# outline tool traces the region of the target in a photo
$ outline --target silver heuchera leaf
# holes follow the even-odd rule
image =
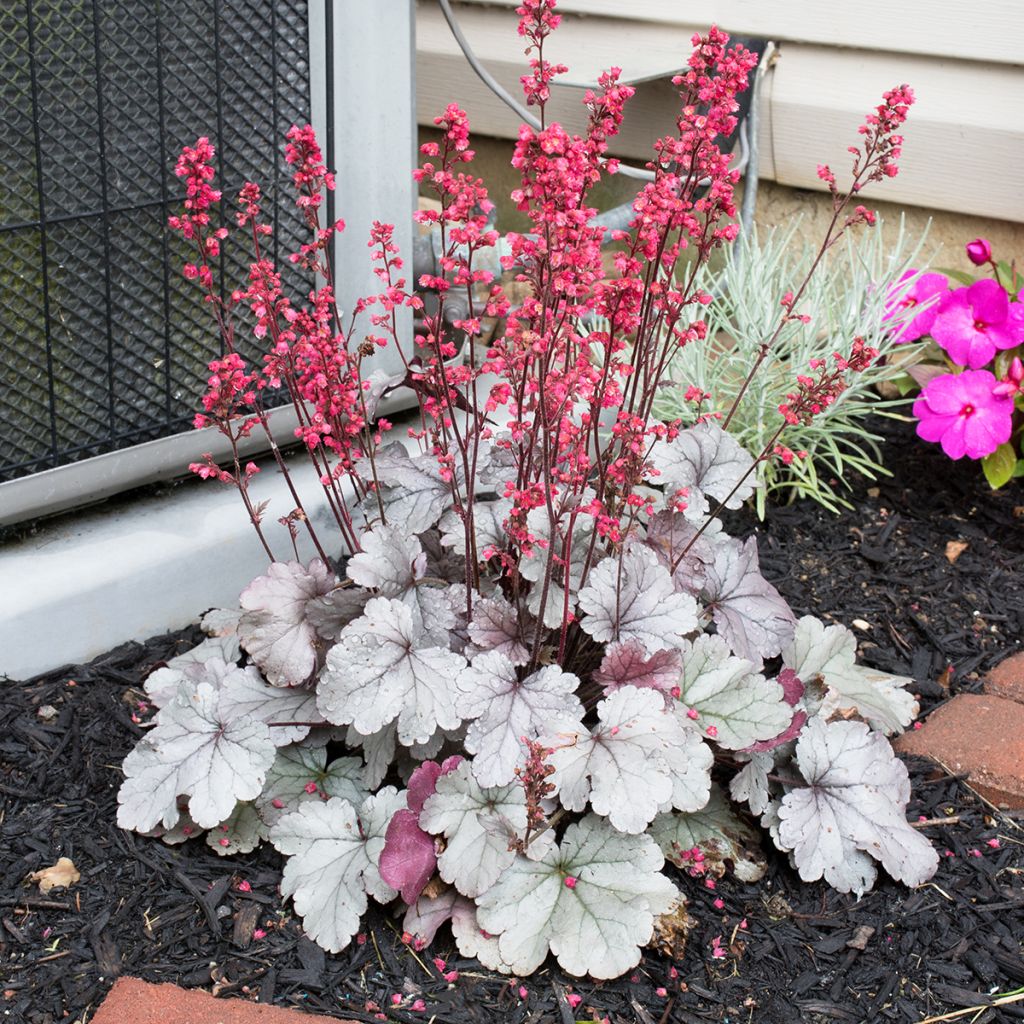
[[[253,800],[259,795],[276,752],[267,724],[249,717],[235,717],[224,713],[219,705],[220,694],[211,683],[201,682],[191,692],[184,686],[176,697],[159,712],[158,723],[127,756],[122,767],[126,777],[118,795],[118,825],[123,828],[146,832],[159,824],[171,829],[178,818],[177,797],[189,796],[188,813],[201,828],[212,828],[227,818],[239,800]]]
[[[369,794],[362,780],[362,762],[357,757],[339,757],[328,765],[326,748],[295,744],[280,749],[267,775],[267,780],[263,790],[255,802],[256,811],[268,825],[273,825],[285,814],[296,810],[300,804],[313,800],[321,800],[331,797],[341,797],[358,807]]]
[[[675,699],[671,693],[679,686],[682,663],[679,650],[662,651],[648,656],[645,646],[636,640],[608,644],[600,666],[593,674],[593,680],[603,687],[606,695],[625,686],[658,690],[665,698],[667,703]]]
[[[213,661],[232,664],[238,660],[240,653],[237,637],[228,635],[208,638],[190,650],[169,660],[166,665],[153,671],[144,681],[144,688],[152,704],[160,709],[176,696],[182,682],[193,684],[208,678],[207,663]]]
[[[360,537],[361,550],[349,559],[346,568],[347,577],[361,587],[375,590],[383,597],[400,597],[413,586],[425,574],[426,558],[418,538],[399,526],[378,524],[372,530],[366,531]]]
[[[591,731],[579,720],[564,720],[551,727],[540,742],[553,750],[547,761],[556,769],[549,779],[564,807],[575,812],[584,810],[588,802],[596,813],[606,816],[618,831],[635,834],[644,831],[663,805],[671,807],[674,795],[674,755],[690,745],[686,732],[674,711],[666,711],[661,695],[654,690],[623,687],[597,705],[599,722]]]
[[[312,626],[318,636],[326,640],[336,640],[345,626],[362,614],[366,603],[373,595],[361,587],[349,585],[339,585],[323,596],[314,599],[306,605],[306,621]]]
[[[852,708],[875,728],[887,734],[900,732],[909,725],[919,710],[918,703],[905,687],[912,682],[909,678],[891,675],[856,665],[856,638],[846,627],[838,624],[827,626],[813,616],[804,616],[797,623],[793,639],[782,652],[784,664],[807,684],[817,679],[827,689],[823,701],[816,701],[812,693],[806,694],[802,702],[810,714],[818,713],[826,717],[838,710]]]
[[[708,503],[701,498],[707,496],[725,503],[727,508],[737,509],[755,492],[756,480],[750,471],[754,461],[751,455],[713,420],[705,420],[683,431],[672,441],[658,441],[653,446],[649,460],[660,475],[652,479],[665,487],[666,494],[686,487],[690,492],[687,512],[702,515],[708,510]],[[742,480],[734,494],[733,489]]]
[[[679,684],[681,702],[698,713],[698,725],[724,747],[736,750],[747,747],[759,740],[771,739],[783,731],[792,719],[792,707],[786,702],[782,686],[758,673],[751,662],[731,655],[728,646],[721,637],[703,634],[685,647],[682,653],[683,670]]]
[[[574,693],[580,682],[575,675],[563,672],[558,665],[547,666],[520,681],[516,666],[504,655],[495,651],[477,656],[456,680],[461,714],[467,719],[474,719],[466,734],[465,748],[474,755],[473,770],[477,782],[483,786],[499,786],[511,782],[524,753],[523,738],[533,739],[555,719],[583,717],[583,707]]]
[[[741,755],[749,758],[730,782],[730,794],[734,800],[747,803],[753,813],[758,815],[764,813],[771,801],[771,791],[768,776],[775,766],[774,755],[770,752],[759,752],[748,755]]]
[[[470,642],[465,651],[466,656],[471,658],[488,651],[498,652],[506,656],[513,664],[524,665],[529,659],[529,649],[515,608],[499,593],[491,597],[479,599],[473,604],[473,617],[468,626],[468,634]]]
[[[238,803],[229,817],[206,834],[206,844],[219,855],[225,856],[252,852],[269,834],[269,830],[251,802]]]
[[[244,668],[223,666],[224,672],[220,682],[220,711],[228,718],[248,716],[270,725],[271,738],[278,747],[303,740],[310,732],[311,724],[274,725],[270,723],[324,723],[317,708],[315,691],[302,687],[277,687],[268,685],[251,665]],[[219,667],[222,663],[212,660],[208,664],[208,669]]]
[[[363,777],[364,785],[370,790],[376,790],[382,782],[395,758],[397,746],[397,727],[392,723],[375,732],[365,735],[349,725],[346,735],[346,743],[351,748],[362,748],[364,763]]]
[[[466,664],[465,658],[445,648],[430,645],[412,610],[398,599],[376,598],[367,603],[365,614],[345,628],[337,644],[330,650],[318,687],[318,704],[326,719],[337,724],[352,724],[363,735],[371,735],[397,719],[399,741],[406,745],[428,741],[438,729],[454,729],[462,719],[453,682]]]
[[[563,969],[572,975],[608,979],[621,975],[639,962],[641,949],[652,937],[655,918],[668,910],[677,894],[675,886],[662,874],[663,856],[648,835],[623,835],[594,815],[569,826],[559,847],[554,845],[539,861],[518,855],[496,884],[477,899],[478,926],[497,937],[497,963],[485,948],[477,953],[486,966],[525,975],[539,967],[550,949]]]
[[[488,831],[481,815],[498,814],[505,818],[516,832],[524,831],[526,826],[525,792],[520,784],[484,789],[474,780],[471,763],[464,761],[452,771],[438,778],[435,793],[426,800],[420,815],[420,826],[429,833],[446,835],[447,845],[437,861],[441,878],[467,897],[475,898],[494,884],[517,855],[509,847],[509,835]]]
[[[484,552],[490,549],[501,550],[506,547],[507,535],[503,524],[512,510],[512,501],[508,499],[500,499],[492,501],[476,501],[473,505],[473,515],[476,552],[478,560],[482,561]],[[461,517],[451,509],[442,516],[439,526],[441,531],[441,543],[459,556],[466,556],[466,529]]]
[[[591,573],[588,584],[579,594],[579,606],[585,614],[580,627],[597,642],[638,640],[650,654],[682,646],[687,635],[698,628],[698,606],[692,595],[676,592],[668,572],[649,548],[634,544],[619,556],[611,556],[602,560]]]
[[[756,539],[752,537],[745,542],[728,539],[716,547],[715,561],[707,570],[707,580],[703,594],[719,631],[735,653],[760,667],[761,659],[778,655],[794,634],[795,616],[777,590],[760,574]]]
[[[306,933],[324,949],[335,954],[345,948],[355,934],[367,906],[367,893],[383,904],[398,895],[380,879],[377,867],[387,825],[393,815],[404,803],[404,795],[389,786],[363,801],[358,810],[348,801],[336,797],[325,802],[313,801],[302,804],[295,812],[283,816],[271,829],[270,838],[274,846],[287,857],[280,889],[283,896],[291,896]]]
[[[328,593],[337,584],[333,572],[317,558],[306,567],[297,561],[272,563],[265,575],[255,579],[241,593],[240,602],[244,611],[239,623],[239,636],[243,647],[273,685],[298,685],[307,681],[318,667],[318,637],[306,614],[310,602]]]
[[[706,875],[719,878],[726,874],[727,862],[732,865],[736,878],[746,882],[756,882],[764,875],[767,865],[761,850],[757,833],[736,815],[719,787],[712,786],[708,802],[703,808],[694,812],[661,814],[652,823],[649,833],[670,862],[684,869],[699,866]],[[696,848],[704,857],[699,862],[691,855]]]
[[[707,567],[715,561],[715,545],[709,535],[709,530],[698,536],[699,526],[689,520],[685,514],[668,510],[656,513],[647,524],[645,542],[657,555],[659,560],[671,573],[676,589],[696,596],[700,594],[706,580]]]
[[[383,486],[380,495],[388,522],[402,525],[409,534],[421,534],[436,524],[451,501],[451,485],[443,479],[436,457],[425,454],[410,456],[401,444],[395,443],[379,450],[375,458],[376,477]],[[365,504],[368,515],[375,515],[378,510],[376,495],[370,495]]]
[[[788,791],[778,808],[780,847],[792,851],[794,863],[805,882],[823,878],[840,891],[861,894],[874,883],[874,869],[865,863],[864,853],[880,861],[892,877],[911,886],[921,885],[935,873],[939,858],[924,836],[909,826],[904,815],[910,791],[906,767],[895,757],[887,740],[860,722],[826,722],[819,717],[809,721],[796,745],[796,765],[809,786]]]
[[[568,557],[568,579],[566,575],[565,552],[566,534],[571,516],[565,512],[555,528],[553,542],[550,517],[544,506],[530,510],[527,521],[530,532],[538,541],[531,556],[520,558],[519,570],[523,578],[535,583],[527,597],[527,607],[533,616],[540,617],[541,601],[544,600],[543,619],[547,628],[558,628],[561,624],[566,602],[566,583],[568,583],[568,607],[570,611],[575,607],[577,592],[581,584],[583,571],[591,545],[593,530],[592,518],[578,514],[574,522]],[[552,574],[545,599],[542,581],[550,557],[552,543],[555,547]]]

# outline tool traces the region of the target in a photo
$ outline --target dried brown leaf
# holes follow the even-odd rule
[[[38,883],[39,890],[44,895],[56,888],[68,888],[78,882],[81,876],[71,859],[62,856],[52,865],[39,871],[31,873],[26,880],[30,883]]]

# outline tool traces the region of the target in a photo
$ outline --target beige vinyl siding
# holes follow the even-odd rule
[[[892,32],[878,32],[881,4],[861,3],[855,19],[836,4],[801,0],[703,0],[688,4],[656,0],[562,0],[563,20],[545,55],[570,65],[572,72],[554,94],[550,115],[578,131],[585,125],[581,97],[603,68],[616,63],[637,89],[615,149],[623,157],[645,161],[655,138],[673,129],[676,96],[667,79],[682,66],[698,24],[682,24],[681,17],[709,11],[724,28],[779,39],[778,57],[766,78],[761,99],[761,176],[792,186],[819,190],[816,164],[829,161],[838,173],[849,165],[846,147],[857,140],[856,128],[887,87],[909,81],[919,98],[908,123],[900,176],[864,193],[897,202],[1022,222],[1024,218],[1024,66],[1012,62],[1024,60],[1024,5],[997,0],[980,4],[963,41],[970,53],[983,54],[977,37],[988,37],[989,57],[969,60],[947,57],[955,32],[944,2],[911,0],[888,16]],[[467,109],[475,132],[511,138],[517,135],[519,119],[484,86],[468,66],[433,0],[419,0],[417,11],[417,104],[421,125],[455,99]],[[519,95],[524,63],[512,0],[491,7],[476,0],[453,4],[463,30],[480,59],[513,95]],[[927,8],[930,14],[911,32],[911,20]],[[805,41],[786,40],[800,28]],[[835,38],[845,45],[820,45]]]

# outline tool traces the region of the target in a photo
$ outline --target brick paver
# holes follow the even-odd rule
[[[171,984],[153,984],[132,978],[121,978],[116,982],[92,1020],[92,1024],[318,1024],[357,1024],[295,1010],[263,1005],[236,998],[216,998],[201,990],[186,990]]]

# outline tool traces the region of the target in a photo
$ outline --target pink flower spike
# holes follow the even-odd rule
[[[958,460],[965,455],[973,459],[979,459],[991,453],[1011,437],[1014,402],[1011,398],[995,394],[996,378],[986,370],[970,370],[957,375],[947,374],[934,378],[927,384],[914,404],[913,413],[918,418],[917,435],[928,441],[940,442],[943,450],[951,459]]]

